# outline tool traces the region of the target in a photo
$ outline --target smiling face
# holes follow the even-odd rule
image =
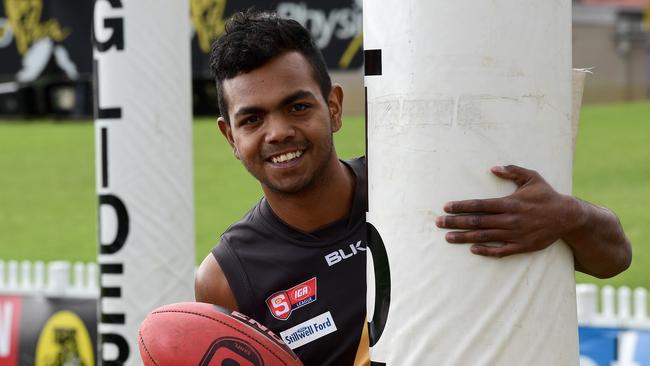
[[[243,163],[247,170],[261,182],[266,191],[288,194],[301,192],[325,182],[327,171],[335,166],[338,160],[333,146],[332,133],[341,128],[341,113],[342,89],[335,85],[326,100],[322,95],[318,84],[314,78],[311,66],[299,52],[286,52],[259,68],[223,81],[224,95],[227,101],[229,122],[219,117],[219,127],[233,148],[235,156]]]

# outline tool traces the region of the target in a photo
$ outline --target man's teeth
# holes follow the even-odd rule
[[[281,163],[287,161],[292,160],[301,156],[304,153],[301,151],[294,151],[296,152],[291,152],[287,153],[277,156],[273,157],[272,160],[273,163]]]

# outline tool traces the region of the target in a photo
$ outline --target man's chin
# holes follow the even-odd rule
[[[311,186],[310,181],[299,180],[295,181],[288,181],[266,181],[262,184],[271,191],[278,194],[288,195],[292,195],[296,194],[303,193]]]

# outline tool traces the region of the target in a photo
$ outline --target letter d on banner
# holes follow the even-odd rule
[[[529,1],[512,0],[371,0],[363,2],[368,124],[368,183],[369,209],[367,219],[381,236],[387,255],[383,265],[374,267],[375,284],[387,277],[377,270],[390,270],[390,287],[383,285],[382,303],[369,299],[376,313],[370,318],[377,325],[370,356],[373,362],[390,366],[409,365],[578,365],[578,352],[573,253],[560,241],[541,251],[498,259],[472,255],[468,245],[447,244],[444,231],[436,227],[434,218],[444,214],[442,207],[446,201],[506,196],[515,190],[514,184],[494,177],[489,170],[491,166],[515,164],[536,170],[559,192],[567,194],[571,192],[572,150],[571,101],[571,1],[561,0]]]
[[[99,357],[102,365],[140,365],[137,342],[138,326],[149,311],[164,304],[193,300],[194,246],[191,135],[191,87],[189,5],[186,0],[161,2],[151,0],[95,0],[93,38],[95,74],[96,179],[99,198],[99,254],[101,295],[99,310]]]

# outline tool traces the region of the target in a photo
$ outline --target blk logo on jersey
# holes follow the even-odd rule
[[[362,246],[362,242],[358,240],[358,242],[354,244],[350,244],[347,248],[340,249],[336,251],[330,253],[325,256],[325,260],[330,267],[342,261],[350,258],[354,256],[360,252],[365,252],[367,247]]]
[[[287,320],[293,311],[316,301],[317,297],[317,278],[314,277],[287,290],[279,291],[273,294],[267,298],[266,302],[272,315],[279,320]]]

